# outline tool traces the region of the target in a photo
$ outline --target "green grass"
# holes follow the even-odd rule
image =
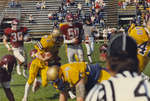
[[[59,93],[60,92],[58,92],[50,85],[48,85],[48,86],[44,88],[42,87],[35,93],[34,94],[31,90],[30,92],[28,101],[58,101]],[[15,98],[16,101],[21,101],[22,98],[24,93],[24,88],[26,80],[23,76],[19,76],[16,74],[16,70],[14,70],[13,73],[13,81],[11,83],[11,88],[14,94]],[[93,61],[94,63],[98,62],[102,65],[104,65],[104,63],[99,61],[99,52],[98,48],[101,43],[96,43],[95,46],[95,50],[93,54],[92,53],[92,57],[94,61]],[[65,51],[65,49],[64,45],[60,48],[60,52],[59,54],[62,60],[61,61],[62,65],[63,64],[67,63],[67,59]],[[4,56],[6,54],[12,54],[10,53],[6,50],[6,49],[2,43],[0,46],[0,57]],[[28,62],[31,60],[29,56],[29,52],[32,48],[33,50],[33,44],[25,44],[26,50],[27,48]],[[2,88],[0,88],[0,101],[8,101]],[[144,72],[150,76],[150,65],[149,63],[148,68],[146,68]],[[83,45],[84,50],[85,54],[84,55],[85,61],[87,61],[86,52],[85,46]],[[74,100],[68,99],[70,100],[68,101],[76,101]]]

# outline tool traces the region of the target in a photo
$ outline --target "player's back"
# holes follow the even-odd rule
[[[145,28],[141,26],[137,26],[135,27],[130,31],[129,36],[130,36],[135,40],[138,45],[141,44],[142,44],[147,41],[149,40],[148,35],[145,29],[143,29]]]
[[[112,77],[108,80],[96,85],[91,91],[86,99],[86,101],[150,101],[150,94],[149,96],[150,88],[150,82],[146,81],[143,80],[142,76],[140,76],[136,73],[132,73],[127,71],[122,72],[124,73],[120,73],[113,77]]]
[[[65,81],[71,83],[69,84],[75,85],[79,80],[80,76],[83,77],[85,76],[86,67],[86,63],[84,62],[73,62],[75,63],[70,63],[63,65],[60,67],[63,74],[64,78]]]
[[[146,28],[139,26],[137,26],[131,30],[129,34],[129,36],[131,36],[136,42],[138,46],[138,53],[139,65],[140,71],[143,71],[146,66],[148,63],[150,55],[150,46],[148,34],[145,29]]]

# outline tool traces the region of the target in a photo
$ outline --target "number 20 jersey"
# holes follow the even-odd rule
[[[129,36],[131,36],[136,42],[138,46],[138,53],[139,65],[140,71],[143,71],[147,64],[148,64],[150,57],[150,40],[148,36],[148,34],[145,29],[146,28],[139,26],[137,26],[131,30],[129,34]]]
[[[78,44],[80,44],[82,40],[82,34],[83,28],[82,23],[74,22],[76,23],[69,23],[65,22],[67,23],[61,23],[59,26],[61,32],[65,37],[66,40],[72,40],[73,38],[77,38],[79,40]]]

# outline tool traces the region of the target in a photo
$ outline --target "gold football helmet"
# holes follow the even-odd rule
[[[55,38],[61,36],[61,34],[59,30],[60,29],[54,29],[52,33],[51,33],[54,39]]]
[[[59,74],[59,67],[56,65],[49,67],[47,71],[47,79],[50,81],[54,81],[58,78]]]

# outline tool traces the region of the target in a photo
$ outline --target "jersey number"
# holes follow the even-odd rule
[[[17,32],[19,33],[12,33],[13,38],[12,39],[13,42],[22,41],[23,39],[22,32]]]
[[[143,57],[145,53],[147,48],[146,47],[148,42],[147,41],[139,45],[138,46],[139,52],[138,50],[139,53],[139,55],[140,53]]]
[[[69,28],[68,31],[69,37],[72,38],[77,38],[79,34],[79,28]]]
[[[143,81],[141,81],[138,85],[134,91],[134,93],[136,97],[140,97],[145,96],[148,100],[149,101],[150,101],[150,99],[147,94],[147,90],[146,89]],[[145,92],[144,91],[143,93],[139,91],[141,90],[142,91],[143,88]]]

